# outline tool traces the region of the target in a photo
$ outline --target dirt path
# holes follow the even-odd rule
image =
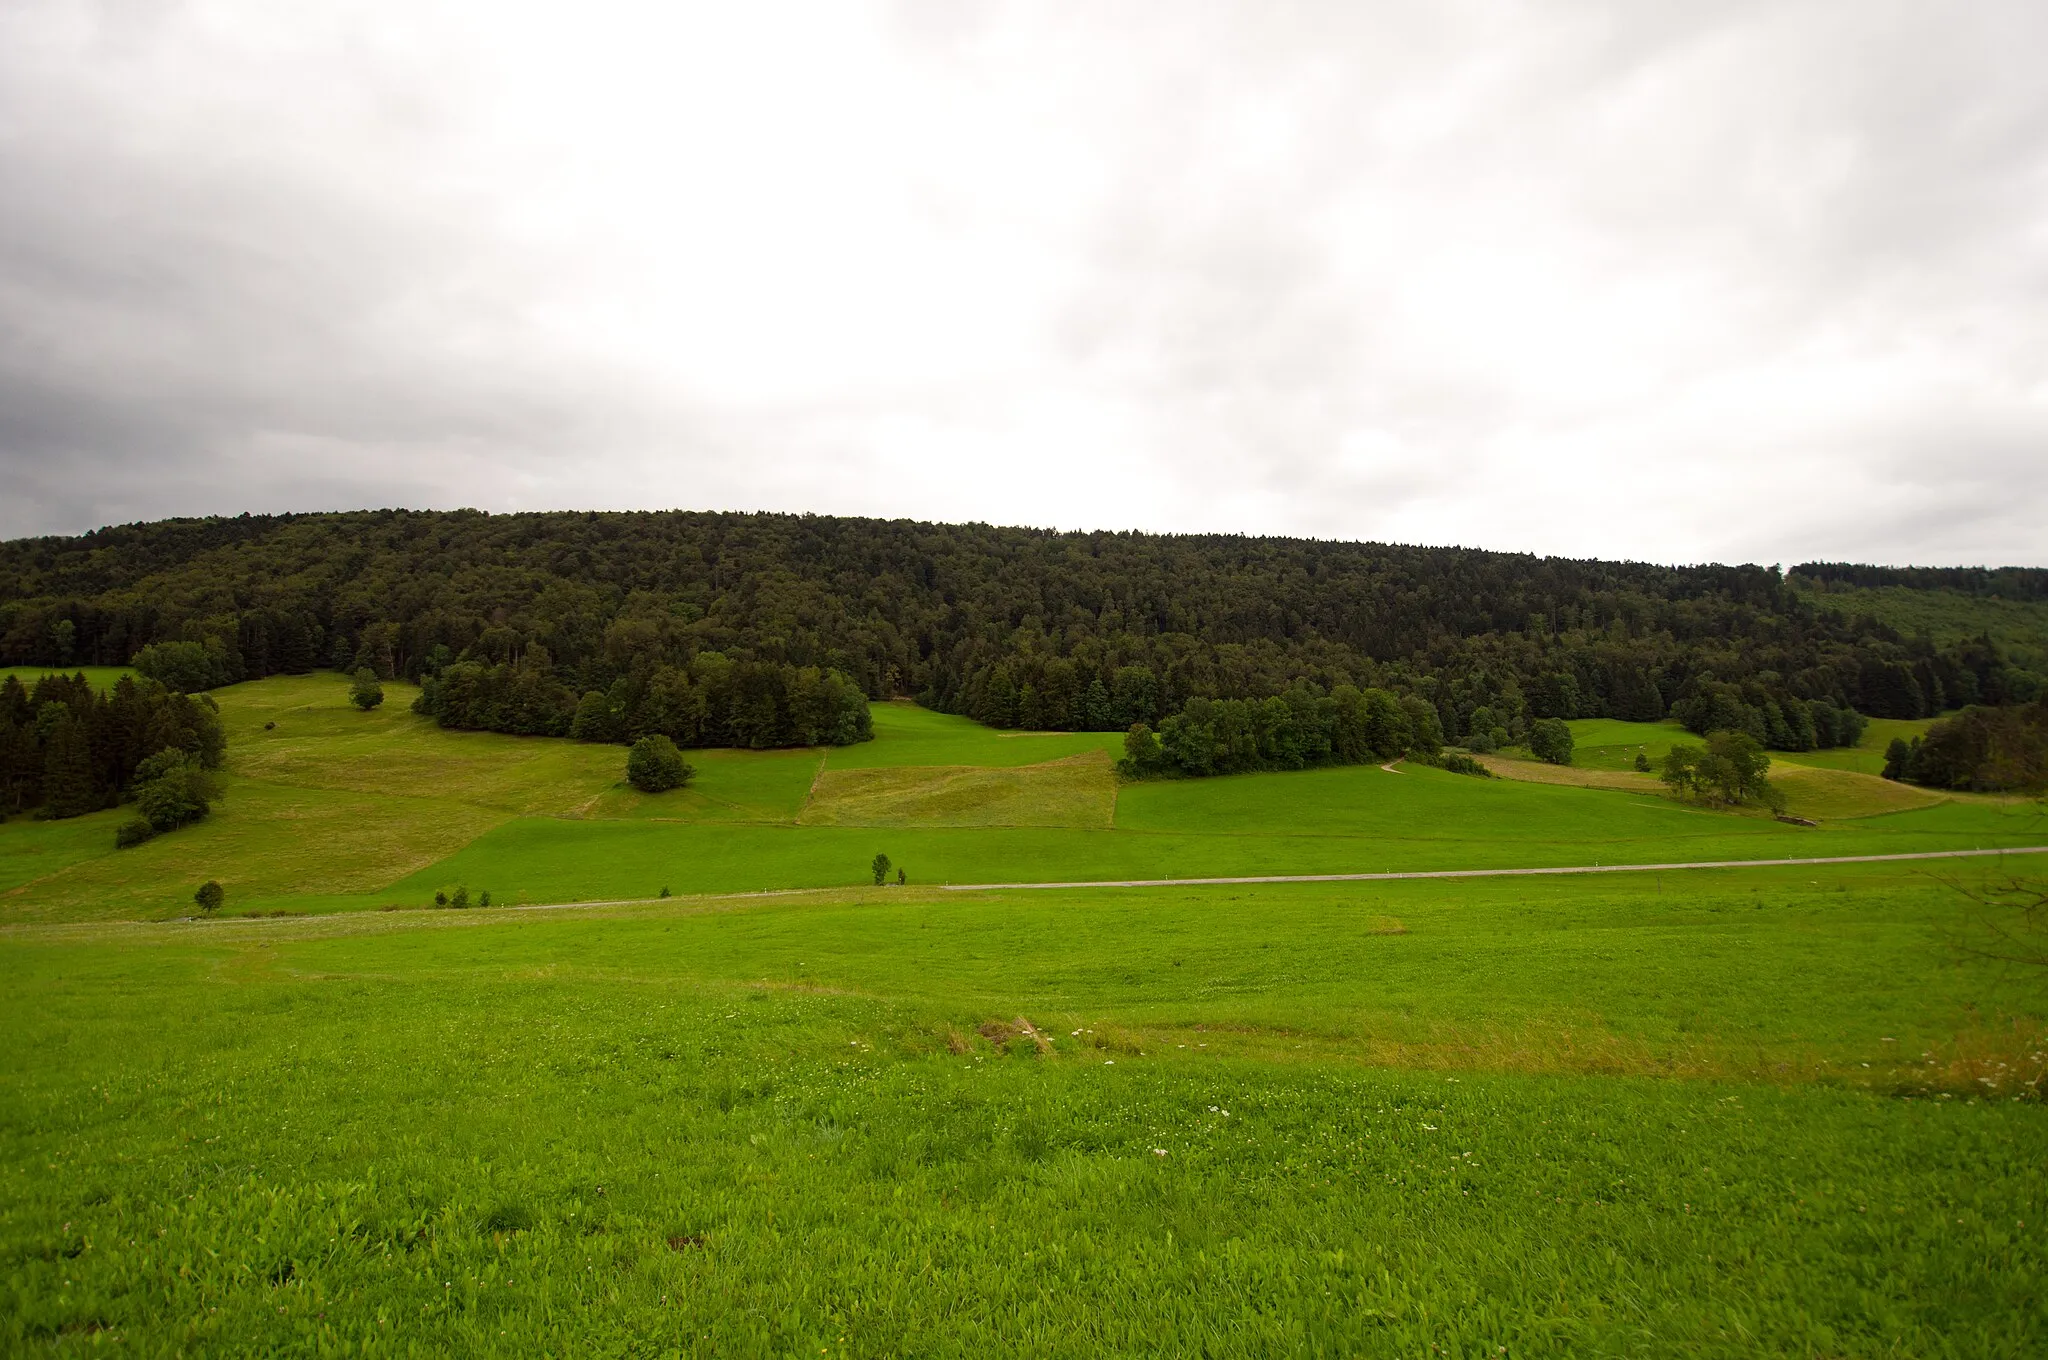
[[[1639,864],[1296,875],[1276,875],[1167,879],[936,885],[947,891],[972,891],[1133,887],[1163,887],[1321,882],[1350,882],[1647,872],[1710,869],[1803,866],[1931,860],[2048,853],[2048,845],[2005,849],[1978,849],[1847,856]]]

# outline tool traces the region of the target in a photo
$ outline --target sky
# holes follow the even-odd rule
[[[38,0],[0,7],[0,538],[183,515],[381,507],[769,509],[1078,528],[1290,534],[1662,561],[2048,564],[2048,14],[2040,0],[1537,3],[982,3],[691,4]]]

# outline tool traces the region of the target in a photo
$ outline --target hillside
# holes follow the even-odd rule
[[[520,660],[546,674],[559,703],[713,653],[735,662],[841,671],[872,698],[913,694],[928,706],[1002,727],[1116,730],[1178,711],[1189,698],[1267,698],[1298,684],[1378,686],[1431,704],[1449,741],[1498,730],[1515,739],[1538,717],[1658,719],[1708,686],[1738,687],[1746,705],[1824,702],[1883,718],[1916,719],[1964,704],[2032,698],[2045,641],[2031,614],[1998,617],[1996,642],[1936,626],[1947,585],[1886,584],[1877,615],[1753,566],[1667,567],[1440,548],[1274,538],[1088,533],[804,516],[672,512],[519,514],[389,511],[170,521],[0,544],[0,664],[126,664],[147,644],[190,642],[205,684],[364,665],[389,678],[420,679],[462,659],[489,667]],[[1896,602],[1926,597],[1918,614]]]

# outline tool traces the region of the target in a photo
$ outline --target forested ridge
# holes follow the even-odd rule
[[[1775,747],[1825,744],[1828,709],[1911,719],[1963,705],[2026,702],[2041,693],[2041,678],[1984,638],[1940,647],[1793,590],[1774,568],[1581,561],[1475,550],[1257,537],[1057,531],[810,516],[695,512],[490,514],[386,511],[162,521],[0,544],[0,660],[16,664],[122,664],[153,644],[148,670],[184,689],[324,666],[425,680],[445,704],[456,673],[466,693],[500,696],[478,725],[568,731],[596,693],[588,721],[626,733],[655,692],[682,703],[699,739],[764,744],[805,738],[835,672],[871,698],[901,694],[1002,727],[1119,729],[1180,713],[1192,699],[1257,700],[1357,686],[1428,704],[1448,741],[1478,745],[1519,738],[1537,718],[1681,716],[1745,728]],[[2020,594],[2040,591],[2043,574],[2028,569],[1965,573],[1815,564],[1794,570],[1821,579]]]

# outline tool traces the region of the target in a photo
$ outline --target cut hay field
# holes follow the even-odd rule
[[[1116,786],[1110,734],[1002,734],[904,705],[876,705],[877,741],[827,752],[691,752],[693,786],[650,797],[624,786],[622,748],[442,731],[408,711],[408,687],[361,715],[331,674],[218,691],[231,742],[226,801],[206,823],[115,853],[112,813],[0,828],[0,1354],[836,1355],[2031,1356],[2046,1350],[2048,983],[1981,954],[2003,922],[1960,891],[2039,861],[1750,868],[1612,877],[945,893],[936,884],[1758,858],[2048,843],[2037,806],[1984,801],[1873,809],[1867,776],[1815,766],[1777,772],[1828,812],[1814,829],[1690,808],[1650,793],[1471,778],[1409,765]],[[203,877],[229,886],[221,920],[179,920]],[[878,849],[908,869],[909,888],[856,887]],[[420,910],[456,884],[493,891],[491,909]],[[540,909],[505,905],[654,896],[672,901]]]

